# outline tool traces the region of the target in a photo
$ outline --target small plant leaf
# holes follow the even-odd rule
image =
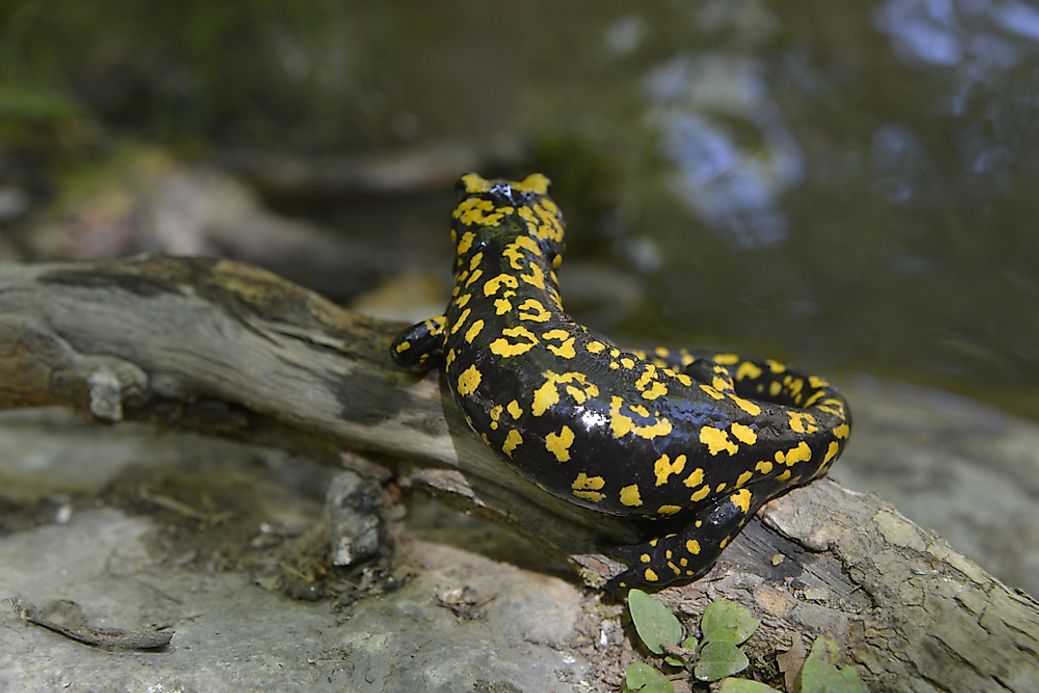
[[[813,644],[801,672],[801,693],[868,693],[868,690],[862,682],[853,666],[838,667],[840,651],[837,643],[831,638],[821,635]]]
[[[779,691],[763,683],[747,679],[725,678],[721,682],[719,693],[780,693]]]
[[[669,655],[664,658],[664,660],[668,665],[676,667],[683,667],[685,663],[682,659],[678,657],[673,655]]]
[[[688,636],[681,644],[680,646],[694,654],[697,652],[699,645],[698,639],[694,636]]]
[[[670,680],[651,666],[641,662],[632,662],[626,671],[626,686],[625,691],[637,691],[641,693],[673,693],[674,687]]]
[[[710,641],[703,646],[699,659],[694,668],[694,676],[701,681],[715,681],[738,673],[744,670],[749,664],[748,658],[737,646],[725,641]]]
[[[705,642],[726,642],[736,646],[745,641],[753,634],[760,624],[746,609],[733,602],[725,600],[719,600],[708,605],[704,611],[701,622],[701,629]]]
[[[638,589],[630,589],[628,596],[628,606],[631,617],[640,638],[649,650],[656,654],[663,654],[663,644],[677,644],[682,636],[681,624],[673,614],[657,599]]]

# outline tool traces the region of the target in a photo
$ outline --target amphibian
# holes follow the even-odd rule
[[[764,502],[792,487],[807,483],[824,473],[844,449],[850,433],[850,415],[845,399],[822,378],[789,369],[777,361],[747,359],[731,354],[702,354],[659,348],[649,353],[622,349],[576,322],[563,308],[555,271],[562,259],[564,228],[560,211],[549,195],[549,179],[536,173],[520,181],[489,180],[472,173],[461,177],[451,234],[455,246],[454,289],[445,313],[413,326],[394,341],[390,351],[397,364],[417,371],[441,365],[470,426],[512,469],[550,493],[594,511],[646,520],[661,528],[642,543],[613,550],[630,564],[607,585],[614,589],[692,581],[707,572],[721,552]]]

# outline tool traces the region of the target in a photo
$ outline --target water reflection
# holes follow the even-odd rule
[[[662,151],[676,166],[670,181],[671,189],[690,210],[713,230],[728,235],[744,247],[770,246],[786,238],[789,224],[777,204],[782,194],[798,183],[803,174],[803,156],[782,115],[771,99],[763,70],[755,61],[741,57],[705,55],[697,57],[681,56],[650,71],[645,81],[653,125],[660,130]]]
[[[878,28],[891,36],[896,50],[903,59],[939,66],[958,66],[975,78],[981,78],[985,73],[1014,66],[1020,62],[1027,48],[1014,38],[1039,40],[1039,8],[1013,0],[1002,2],[991,0],[888,0],[874,14],[874,23]]]

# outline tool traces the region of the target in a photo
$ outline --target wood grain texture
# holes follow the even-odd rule
[[[520,530],[579,566],[588,584],[598,584],[618,567],[594,552],[600,541],[630,541],[637,533],[629,523],[581,510],[546,494],[509,471],[468,429],[437,373],[418,378],[392,366],[387,344],[401,327],[346,311],[310,292],[257,268],[221,260],[138,257],[92,263],[0,266],[0,408],[61,405],[80,410],[102,423],[134,420],[314,453],[358,452],[393,469],[401,483],[429,490],[463,508]],[[691,585],[665,590],[660,597],[681,611],[698,614],[709,600],[726,597],[753,606],[766,625],[747,647],[764,658],[802,634],[828,633],[840,637],[872,687],[878,690],[1035,690],[1039,685],[1039,605],[1027,595],[1012,590],[874,496],[854,494],[825,479],[769,503],[706,578]]]

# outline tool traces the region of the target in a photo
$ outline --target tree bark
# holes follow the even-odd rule
[[[588,584],[599,584],[619,567],[594,552],[599,541],[631,541],[637,528],[621,520],[585,511],[544,493],[510,471],[468,429],[437,372],[419,378],[393,367],[387,346],[401,326],[354,314],[265,271],[228,261],[139,257],[96,263],[0,266],[0,409],[58,404],[83,411],[102,423],[135,420],[327,455],[353,449],[394,469],[402,483],[424,489],[523,532],[577,564]],[[1011,590],[931,533],[914,525],[877,497],[850,492],[825,479],[767,504],[704,580],[660,594],[670,604],[692,615],[714,598],[731,598],[749,605],[767,624],[750,643],[752,654],[771,655],[800,634],[828,633],[841,638],[870,685],[879,690],[1035,690],[1039,685],[1039,604],[1025,594]]]

